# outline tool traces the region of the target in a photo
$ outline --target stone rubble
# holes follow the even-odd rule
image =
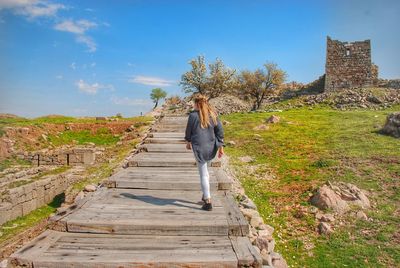
[[[273,237],[274,227],[264,223],[263,219],[260,215],[255,204],[244,192],[244,190],[240,183],[228,167],[228,157],[222,157],[222,166],[224,167],[226,174],[230,177],[233,182],[232,191],[237,197],[239,208],[246,219],[249,223],[249,233],[248,237],[252,244],[260,254],[263,260],[263,267],[278,268],[286,268],[288,267],[287,263],[281,255],[274,251],[275,247],[275,241]]]
[[[384,126],[381,131],[381,133],[392,136],[396,138],[400,138],[400,112],[394,112],[396,113],[392,113],[387,116],[386,122]]]

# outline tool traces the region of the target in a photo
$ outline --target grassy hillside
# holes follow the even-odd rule
[[[318,105],[312,109],[306,106],[281,112],[248,113],[227,115],[222,118],[232,123],[225,126],[226,141],[235,140],[235,146],[226,148],[247,195],[255,201],[265,221],[276,229],[274,235],[277,242],[277,251],[281,252],[292,267],[395,267],[400,261],[400,219],[399,215],[400,193],[400,140],[376,133],[382,127],[389,112],[400,110],[400,105],[381,111],[361,110],[343,111],[335,110],[326,106]],[[365,213],[372,221],[356,220],[352,218],[336,220],[334,234],[330,237],[320,236],[315,230],[317,223],[311,210],[308,200],[313,190],[327,180],[350,182],[367,191],[374,207]],[[273,114],[280,116],[281,120],[276,124],[269,124],[268,130],[253,130],[257,125],[264,124],[266,119]],[[243,163],[238,158],[242,156],[251,156],[255,160],[249,163]]]

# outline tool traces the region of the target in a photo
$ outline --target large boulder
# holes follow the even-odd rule
[[[381,131],[382,133],[398,138],[400,138],[400,112],[396,112],[388,115],[387,118],[385,125]]]
[[[370,208],[370,202],[365,193],[356,186],[350,183],[338,182],[332,183],[328,182],[317,189],[313,195],[310,199],[311,204],[323,210],[327,209],[331,209],[337,213],[342,214],[349,210],[351,205],[364,209]]]
[[[319,208],[324,210],[328,209],[332,209],[336,212],[340,214],[342,214],[350,209],[349,208],[349,207],[345,201],[341,199],[339,195],[338,195],[327,185],[323,185],[322,187],[317,190],[315,194],[311,197],[310,202],[315,206]]]

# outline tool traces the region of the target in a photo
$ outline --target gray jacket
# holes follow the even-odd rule
[[[215,126],[212,121],[210,117],[210,126],[207,128],[201,128],[201,125],[199,113],[196,109],[195,111],[190,112],[186,128],[185,137],[185,141],[191,142],[193,151],[195,157],[198,162],[203,163],[211,160],[215,157],[219,147],[224,146],[224,134],[222,125],[218,117],[217,119],[217,123]]]

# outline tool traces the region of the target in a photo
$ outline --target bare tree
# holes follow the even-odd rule
[[[242,71],[238,77],[237,84],[239,91],[243,96],[249,98],[253,100],[253,110],[259,109],[264,99],[270,94],[279,89],[279,88],[284,82],[286,78],[286,73],[282,70],[278,68],[277,64],[273,63],[267,63],[263,65],[265,69],[258,69],[254,72],[248,71]]]

